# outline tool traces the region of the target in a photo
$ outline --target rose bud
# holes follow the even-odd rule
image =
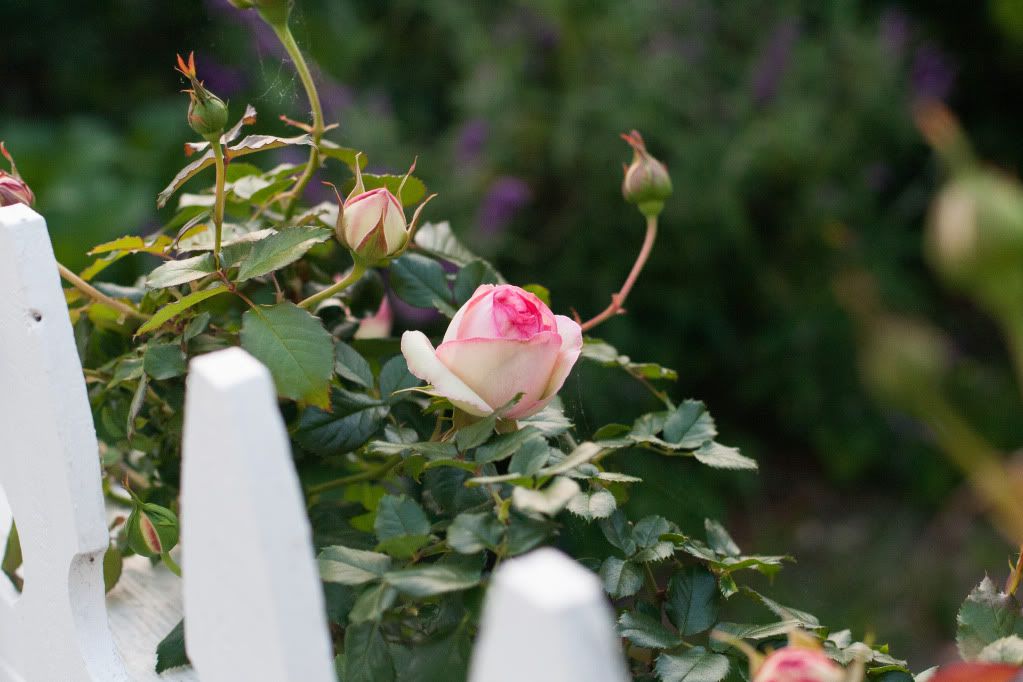
[[[405,331],[401,341],[401,348],[412,374],[432,385],[432,393],[449,399],[456,408],[475,416],[485,416],[506,405],[521,393],[523,397],[502,416],[511,419],[527,417],[541,410],[557,395],[582,350],[581,326],[567,317],[554,314],[538,297],[516,286],[486,284],[479,287],[453,318],[441,344],[435,349],[423,332]]]
[[[434,196],[428,197],[417,209],[411,222],[407,222],[400,199],[385,187],[367,190],[364,185],[358,158],[355,165],[356,183],[348,198],[342,201],[338,194],[339,210],[335,230],[338,241],[352,252],[354,258],[368,267],[399,255],[407,247],[422,209]],[[414,162],[399,187],[398,195],[415,167]]]
[[[179,529],[177,516],[170,509],[151,503],[142,503],[136,499],[134,507],[126,523],[126,532],[129,547],[137,554],[150,558],[160,556],[171,550],[178,543]]]
[[[622,138],[633,148],[633,162],[625,170],[622,186],[622,192],[626,201],[637,205],[641,213],[649,217],[655,217],[662,211],[664,202],[672,193],[672,184],[666,166],[655,158],[647,151],[642,137],[638,131],[634,130],[627,134],[622,134]]]
[[[190,80],[192,88],[185,90],[190,96],[190,103],[187,117],[189,125],[194,131],[208,140],[219,139],[223,132],[228,119],[228,112],[227,105],[217,96],[205,88],[197,78],[194,53],[190,53],[187,64],[179,54],[177,58],[178,65],[176,69]]]
[[[34,204],[35,198],[33,192],[22,179],[16,168],[13,158],[6,149],[3,142],[0,142],[0,151],[10,164],[11,169],[10,173],[0,170],[0,207],[22,203],[30,206]]]
[[[820,649],[791,645],[775,651],[769,654],[754,674],[753,682],[843,682],[846,676],[844,670],[827,657]]]
[[[354,339],[363,339],[386,338],[390,336],[393,323],[393,314],[387,296],[384,296],[378,310],[374,315],[367,317],[361,319],[358,327],[354,335]]]

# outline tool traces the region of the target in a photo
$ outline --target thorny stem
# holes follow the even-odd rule
[[[340,281],[313,295],[299,302],[298,305],[303,308],[309,308],[322,301],[347,288],[359,280],[366,270],[365,266],[359,263],[355,263],[349,274]]]
[[[57,263],[58,270],[62,278],[75,288],[94,300],[102,303],[128,316],[147,321],[151,316],[141,312],[130,306],[103,293],[61,264]]]
[[[284,216],[287,220],[293,215],[297,202],[319,165],[319,153],[318,149],[324,130],[324,119],[320,97],[304,56],[296,42],[288,24],[273,26],[274,30],[283,46],[288,53],[302,82],[312,110],[313,122],[311,131],[312,143],[309,158],[304,171],[294,186],[287,194],[287,203],[284,209]]]
[[[214,227],[215,231],[213,256],[214,260],[214,267],[219,270],[221,249],[225,202],[225,187],[226,173],[223,149],[218,137],[209,140],[214,154],[216,174],[214,217]]]
[[[655,243],[657,234],[658,221],[656,216],[647,216],[647,228],[645,238],[639,254],[625,282],[619,291],[611,296],[612,302],[606,309],[596,316],[580,325],[583,332],[593,328],[622,311],[626,299],[643,269]]]
[[[380,478],[386,475],[403,460],[401,454],[396,454],[391,456],[378,466],[359,473],[332,480],[318,485],[310,486],[306,491],[308,496],[315,496],[349,484],[368,480],[372,480]]]

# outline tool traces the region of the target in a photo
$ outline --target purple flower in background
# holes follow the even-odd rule
[[[239,69],[220,63],[216,58],[209,54],[200,54],[200,60],[202,67],[202,75],[205,86],[225,98],[229,98],[243,90],[247,84],[243,72]]]
[[[878,192],[884,190],[890,185],[893,175],[891,166],[887,163],[883,161],[878,161],[867,166],[864,170],[864,178],[867,185],[872,191]]]
[[[879,22],[879,39],[882,47],[891,57],[899,57],[904,53],[910,32],[910,23],[908,17],[902,10],[895,8],[889,8],[882,13]]]
[[[800,28],[796,19],[790,18],[779,23],[772,32],[765,47],[754,66],[752,82],[753,98],[755,103],[760,107],[775,97],[779,85],[787,69],[793,46],[800,33]]]
[[[914,98],[918,100],[945,100],[950,93],[955,80],[955,68],[946,55],[933,45],[925,44],[916,50],[911,68],[910,79]]]
[[[532,194],[527,184],[522,179],[509,176],[503,176],[496,179],[491,185],[483,201],[478,223],[481,231],[486,235],[493,236],[503,231],[514,217],[528,202],[531,198]]]
[[[234,7],[226,0],[206,0],[206,5],[211,15],[219,15],[231,21],[244,25],[247,30],[248,34],[252,36],[255,47],[261,53],[269,53],[280,58],[286,56],[286,52],[274,34],[272,29],[253,11],[240,11]]]
[[[477,163],[489,136],[489,124],[485,119],[475,118],[464,123],[459,132],[456,145],[455,155],[459,165],[467,165]]]

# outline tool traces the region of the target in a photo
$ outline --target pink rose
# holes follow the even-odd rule
[[[768,656],[754,676],[753,682],[842,682],[845,678],[844,671],[820,650],[797,646],[790,646],[775,651]]]
[[[409,238],[409,229],[400,200],[386,188],[378,188],[349,197],[340,208],[338,223],[336,229],[337,237],[345,246],[368,262],[375,262],[395,254],[404,248]]]
[[[579,325],[567,317],[555,314],[536,296],[516,286],[483,284],[454,316],[440,345],[435,349],[425,335],[417,331],[406,331],[402,337],[401,348],[412,374],[431,384],[436,394],[446,397],[459,409],[477,416],[485,416],[507,404],[519,393],[525,394],[505,415],[509,419],[528,417],[539,411],[553,399],[563,384],[581,352],[582,336]]]

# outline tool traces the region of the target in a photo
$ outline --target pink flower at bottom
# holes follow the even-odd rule
[[[797,646],[789,646],[771,653],[754,675],[753,682],[843,682],[845,675],[844,670],[819,650]]]

